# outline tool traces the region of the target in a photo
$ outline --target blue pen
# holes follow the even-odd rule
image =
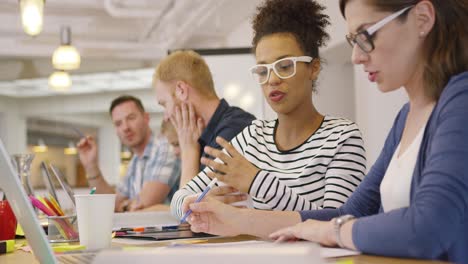
[[[196,199],[195,203],[197,203],[201,201],[211,189],[215,184],[217,182],[217,178],[214,178],[209,184],[200,196]],[[181,223],[185,223],[188,216],[193,212],[191,211],[193,210],[189,209],[182,218],[181,221]]]

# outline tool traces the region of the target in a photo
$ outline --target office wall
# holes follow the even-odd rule
[[[408,100],[407,96],[403,88],[385,94],[379,91],[377,85],[369,82],[367,76],[364,72],[361,66],[354,66],[354,80],[356,120],[360,128],[363,133],[368,160],[368,168],[375,162],[383,146],[386,137],[393,124],[394,119],[400,109]]]
[[[23,153],[27,150],[26,137],[26,117],[22,115],[20,110],[21,106],[14,99],[7,97],[0,96],[0,137],[5,145],[6,149],[11,154],[19,153]]]

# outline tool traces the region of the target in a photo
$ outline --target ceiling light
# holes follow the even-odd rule
[[[21,17],[23,29],[28,35],[35,36],[39,34],[42,30],[43,24],[43,14],[44,0],[20,0],[20,5]]]
[[[77,150],[74,143],[70,141],[67,148],[64,148],[64,154],[67,155],[75,155],[77,154]]]
[[[58,91],[67,91],[72,84],[72,82],[70,76],[68,72],[62,71],[56,71],[50,76],[48,81],[49,85],[53,90]]]
[[[223,96],[229,101],[234,101],[240,95],[241,89],[240,85],[239,85],[235,83],[230,83],[225,87]]]
[[[80,55],[76,48],[71,45],[71,32],[70,27],[66,26],[62,26],[60,34],[61,40],[61,45],[54,51],[52,59],[52,63],[55,69],[62,70],[74,70],[79,68],[81,60]]]
[[[38,139],[38,145],[34,146],[33,147],[33,152],[38,153],[42,153],[47,152],[48,148],[43,139]]]
[[[244,109],[248,110],[253,106],[255,102],[255,97],[250,93],[248,93],[245,95],[240,99],[239,106]]]

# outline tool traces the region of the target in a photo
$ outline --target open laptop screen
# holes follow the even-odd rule
[[[42,229],[26,194],[20,182],[19,178],[10,161],[10,156],[5,148],[2,140],[0,138],[0,171],[2,175],[0,175],[0,187],[5,193],[17,219],[24,231],[29,244],[35,256],[40,263],[56,263],[56,259]]]

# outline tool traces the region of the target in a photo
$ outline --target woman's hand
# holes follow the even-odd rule
[[[190,198],[192,203],[189,204],[189,208],[193,211],[188,220],[191,225],[191,230],[194,232],[201,232],[226,236],[233,236],[240,235],[242,232],[248,225],[248,217],[243,213],[243,209],[239,209],[221,202],[211,197],[207,197],[201,202],[197,203],[193,203],[196,198],[194,199]]]
[[[219,186],[217,187],[213,187],[208,193],[206,197],[210,197],[223,203],[228,204],[239,202],[247,200],[248,196],[247,194],[241,194],[238,190],[233,187],[229,186]],[[201,193],[192,195],[185,198],[183,202],[182,209],[184,213],[189,210],[189,205],[195,201]]]
[[[214,172],[208,172],[207,175],[211,178],[215,178],[227,184],[236,188],[243,193],[247,193],[256,175],[260,170],[239,153],[231,144],[221,137],[217,137],[216,142],[227,151],[227,154],[220,150],[209,147],[205,147],[205,153],[215,158],[220,159],[223,163],[218,162],[208,158],[202,157],[201,163],[211,168]]]
[[[293,226],[281,229],[271,234],[269,237],[277,242],[293,241],[298,240],[305,240],[319,243],[322,245],[332,247],[337,246],[335,235],[334,225],[333,221],[326,221],[308,220]]]

